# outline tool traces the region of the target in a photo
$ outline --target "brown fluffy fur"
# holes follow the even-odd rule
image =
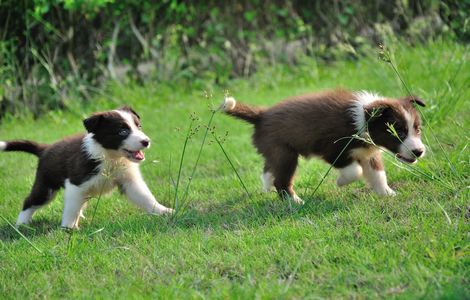
[[[293,187],[293,180],[297,165],[299,155],[306,157],[313,155],[318,156],[336,168],[344,168],[355,162],[359,163],[363,169],[383,170],[383,165],[380,153],[376,147],[359,139],[349,139],[352,135],[359,134],[353,110],[358,98],[357,93],[344,90],[335,90],[292,97],[266,109],[239,103],[232,100],[224,102],[223,108],[226,113],[254,124],[253,143],[259,152],[265,159],[264,173],[270,172],[274,178],[274,186],[280,195],[287,194],[292,197],[296,197]],[[400,141],[388,132],[387,123],[393,124],[401,130],[406,130],[407,124],[406,113],[414,118],[414,123],[417,130],[420,125],[420,119],[412,103],[425,106],[421,99],[414,97],[399,99],[380,98],[369,105],[364,106],[364,121],[368,123],[368,127],[364,129],[376,145],[384,147],[394,153],[399,152]]]

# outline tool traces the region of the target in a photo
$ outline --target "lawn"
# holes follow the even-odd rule
[[[470,69],[468,48],[444,40],[413,48],[400,45],[391,50],[398,71],[411,91],[427,101],[427,107],[420,109],[425,119],[423,132],[428,151],[426,157],[410,168],[385,154],[389,183],[399,194],[395,197],[376,197],[361,181],[340,189],[335,184],[337,172],[332,170],[316,191],[329,166],[318,160],[302,160],[297,173],[296,190],[306,203],[301,207],[279,199],[275,193],[265,194],[261,191],[262,160],[250,143],[251,126],[218,113],[214,117],[195,172],[191,177],[211,112],[227,92],[241,101],[268,106],[290,95],[336,87],[372,90],[388,96],[402,96],[408,92],[389,63],[382,61],[373,54],[355,61],[343,61],[327,64],[308,58],[295,67],[281,65],[260,70],[250,78],[231,81],[222,87],[195,80],[192,84],[147,84],[143,86],[130,82],[111,84],[82,107],[71,99],[69,111],[53,111],[37,119],[26,116],[4,118],[0,125],[0,140],[19,138],[50,142],[83,130],[81,120],[93,111],[113,108],[123,104],[132,105],[142,116],[144,130],[154,142],[140,168],[148,184],[160,202],[175,207],[175,185],[179,186],[178,214],[173,218],[147,215],[132,206],[116,191],[109,197],[91,200],[80,230],[71,232],[59,229],[62,207],[62,193],[48,206],[37,213],[29,227],[20,227],[23,237],[8,224],[14,223],[33,181],[36,158],[24,153],[0,153],[0,298],[239,298],[424,298],[468,299],[470,295],[469,224],[470,213],[469,190]],[[191,185],[185,202],[183,195],[189,181]],[[185,149],[187,133],[190,124],[192,129]],[[237,176],[237,172],[248,192],[248,196]]]

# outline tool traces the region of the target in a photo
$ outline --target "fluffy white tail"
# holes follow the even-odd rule
[[[264,109],[254,106],[248,105],[241,103],[237,102],[233,97],[226,97],[222,103],[221,107],[225,113],[253,124],[256,124],[260,119]]]
[[[222,109],[226,112],[227,112],[235,108],[236,104],[236,100],[232,97],[226,97],[224,100],[224,101],[221,106]]]

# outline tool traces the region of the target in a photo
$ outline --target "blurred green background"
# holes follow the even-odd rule
[[[28,111],[36,116],[47,110],[71,107],[72,103],[85,104],[110,81],[156,82],[181,85],[189,84],[193,88],[200,90],[215,84],[222,87],[232,78],[249,76],[261,68],[278,64],[299,65],[306,56],[328,62],[340,59],[354,60],[369,53],[374,53],[378,43],[392,43],[397,39],[412,45],[443,37],[463,44],[469,41],[470,0],[406,0],[284,1],[261,0],[243,1],[188,1],[166,0],[162,1],[112,0],[1,0],[0,5],[0,116]]]

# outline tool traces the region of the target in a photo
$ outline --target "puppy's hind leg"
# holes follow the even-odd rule
[[[89,202],[85,202],[82,206],[80,210],[79,217],[83,219],[87,219],[86,218],[84,215],[84,211],[85,211],[87,207],[87,203]]]
[[[274,177],[270,169],[268,164],[266,162],[264,169],[263,174],[260,176],[262,181],[263,189],[264,192],[269,192],[273,190],[274,186]]]
[[[298,162],[298,154],[288,149],[280,148],[282,149],[275,149],[271,154],[269,158],[269,164],[274,176],[274,185],[279,195],[283,198],[287,197],[291,199],[298,204],[303,204],[304,202],[295,192],[293,188],[293,181]]]
[[[53,199],[56,193],[56,190],[50,188],[43,183],[40,179],[36,178],[35,182],[30,193],[24,202],[22,211],[20,213],[17,219],[16,226],[23,224],[27,224],[31,222],[32,217],[36,210],[37,210],[45,205]]]

